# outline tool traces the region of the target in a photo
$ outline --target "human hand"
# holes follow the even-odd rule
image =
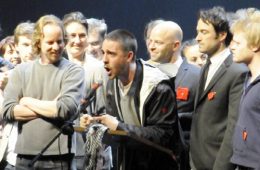
[[[3,90],[4,90],[5,87],[8,81],[8,74],[6,73],[1,73],[0,76],[0,89]]]
[[[103,124],[109,128],[111,130],[116,130],[119,123],[119,120],[118,122],[117,118],[107,114],[103,114],[105,115],[95,117],[93,118],[94,120],[99,122]]]
[[[85,128],[91,123],[94,122],[94,118],[91,116],[87,114],[84,114],[84,115],[80,117],[80,127]]]
[[[32,102],[32,98],[30,97],[23,97],[19,100],[19,104],[25,106],[29,105],[27,104],[31,102]]]

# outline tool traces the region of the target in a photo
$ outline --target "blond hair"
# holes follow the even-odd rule
[[[260,48],[260,11],[258,10],[252,13],[245,18],[238,20],[232,25],[231,29],[232,33],[238,32],[242,32],[244,34],[247,41],[249,47],[251,46],[255,47]]]
[[[64,30],[62,22],[59,18],[53,15],[47,15],[43,16],[36,22],[34,31],[32,41],[33,54],[38,55],[40,52],[40,45],[41,39],[43,36],[43,27],[49,24],[54,25],[56,25],[60,27],[63,33],[63,41],[64,39]]]
[[[35,24],[30,22],[31,21],[26,21],[28,22],[23,22],[17,25],[14,31],[14,40],[15,44],[18,44],[19,40],[20,35],[21,36],[25,36],[31,39],[34,31],[34,28]]]

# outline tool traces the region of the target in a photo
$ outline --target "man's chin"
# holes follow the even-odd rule
[[[25,56],[27,57],[23,57],[22,60],[24,62],[30,61],[34,59],[35,58],[31,57]]]
[[[50,62],[53,63],[57,62],[60,58],[60,55],[54,55],[56,56],[51,56],[49,59]]]
[[[111,80],[115,78],[116,77],[112,74],[108,74],[108,78]]]
[[[233,61],[237,63],[243,63],[243,61],[238,59],[239,58],[233,58]]]

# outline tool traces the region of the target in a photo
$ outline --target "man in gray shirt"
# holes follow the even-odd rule
[[[33,36],[33,54],[41,56],[37,60],[19,65],[13,71],[11,75],[4,94],[4,101],[2,113],[5,120],[9,122],[18,121],[18,137],[15,150],[17,157],[16,170],[29,169],[28,165],[31,161],[50,141],[61,129],[65,122],[73,117],[77,114],[77,107],[83,91],[84,71],[81,67],[71,63],[62,57],[62,53],[64,48],[64,31],[61,20],[53,15],[47,15],[40,18],[36,24]],[[68,136],[61,134],[48,149],[44,152],[42,157],[34,164],[32,169],[42,169],[49,168],[54,170],[65,169],[70,169],[69,165],[72,158],[68,146]],[[72,148],[72,153],[75,151]]]

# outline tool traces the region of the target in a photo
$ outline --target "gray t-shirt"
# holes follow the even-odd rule
[[[73,115],[77,113],[77,107],[82,96],[84,85],[84,71],[81,67],[74,64],[63,58],[62,58],[55,64],[44,65],[40,64],[39,60],[18,65],[13,71],[10,77],[4,93],[4,101],[2,113],[4,117],[7,121],[14,121],[13,109],[15,105],[19,104],[19,99],[22,97],[30,97],[42,100],[52,100],[57,99],[58,114],[53,118],[39,118],[28,121],[18,121],[18,140],[17,140],[15,152],[19,154],[25,154],[34,155],[39,153],[59,131],[64,122],[70,118]],[[48,149],[43,155],[56,155],[68,153],[68,136],[62,134]]]
[[[138,116],[136,113],[138,113],[135,109],[134,96],[133,96],[134,94],[130,91],[132,83],[126,86],[122,86],[124,85],[122,84],[119,79],[118,83],[120,100],[119,102],[117,101],[116,101],[119,106],[118,109],[119,115],[124,122],[125,123],[132,125],[141,126],[141,122],[139,121]]]

